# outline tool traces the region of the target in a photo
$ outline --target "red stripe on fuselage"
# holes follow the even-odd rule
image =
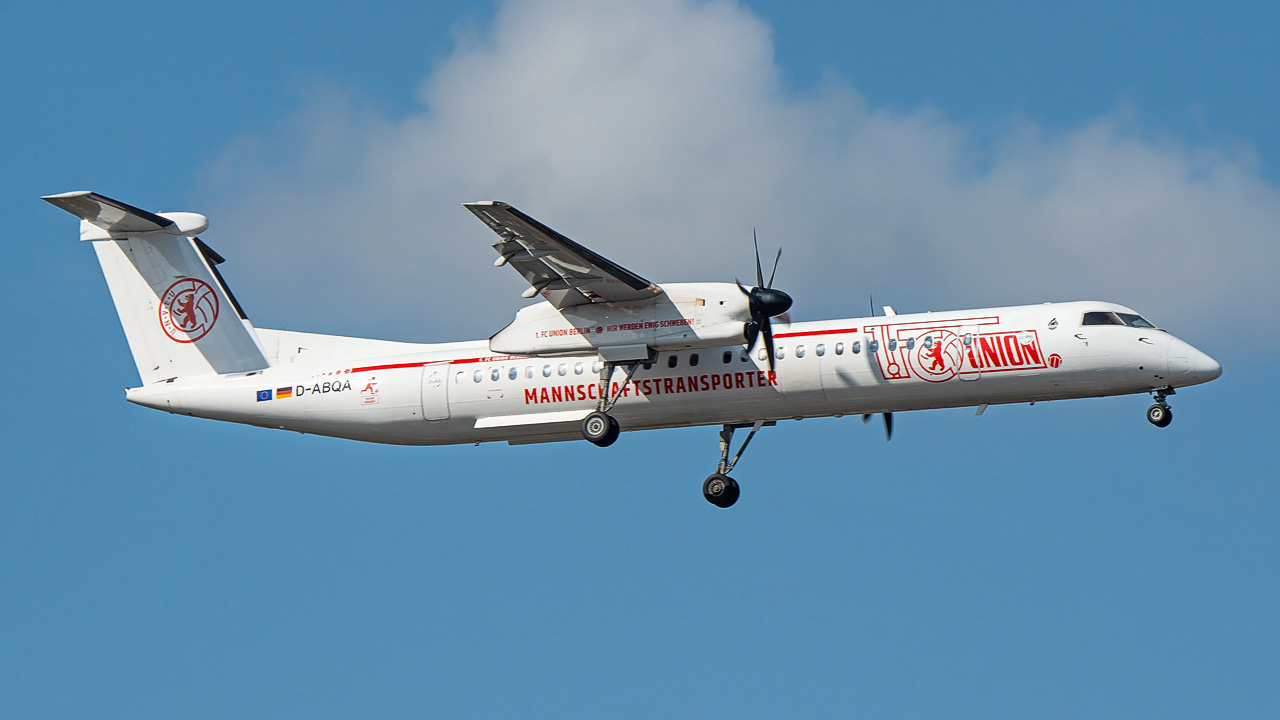
[[[825,335],[851,333],[858,333],[858,327],[852,328],[833,329],[825,330],[807,331],[787,333],[775,333],[773,337],[779,339],[793,337],[816,336]]]

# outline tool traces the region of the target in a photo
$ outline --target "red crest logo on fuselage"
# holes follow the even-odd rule
[[[955,332],[945,329],[932,329],[921,337],[914,351],[908,351],[915,356],[911,359],[920,379],[932,382],[942,382],[951,379],[958,373],[964,362],[964,347],[961,337]]]
[[[184,343],[194,342],[205,336],[213,327],[218,316],[219,307],[217,294],[209,284],[194,278],[183,278],[171,284],[162,296],[159,311],[159,322],[166,335],[175,342]]]

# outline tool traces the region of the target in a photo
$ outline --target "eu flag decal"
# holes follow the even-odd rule
[[[272,391],[269,389],[257,391],[256,397],[258,402],[267,401],[272,399]]]

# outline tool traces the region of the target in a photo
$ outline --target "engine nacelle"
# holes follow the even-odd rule
[[[727,345],[744,342],[743,326],[750,318],[748,299],[733,283],[676,283],[662,285],[664,293],[656,298],[632,303],[605,303],[574,306],[559,310],[545,302],[525,307],[518,312],[514,321],[490,338],[490,351],[499,354],[526,355],[553,355],[598,352],[608,357],[613,349],[646,347],[656,352]]]

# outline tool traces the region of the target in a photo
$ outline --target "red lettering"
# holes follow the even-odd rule
[[[716,375],[710,375],[710,383],[711,389],[718,389],[720,384],[720,376]]]
[[[768,381],[771,386],[777,386],[777,379],[776,372],[771,369],[768,373]]]
[[[1002,346],[1007,351],[1009,364],[1020,366],[1024,364],[1025,362],[1015,336],[1010,334],[1004,336]]]
[[[998,350],[999,340],[997,337],[982,336],[979,340],[981,353],[982,367],[990,367],[1002,365]]]
[[[663,383],[664,391],[668,394],[674,393],[674,384],[672,378],[663,378]]]
[[[598,383],[593,383],[587,386],[587,398],[594,400],[598,398],[597,391],[598,387]]]
[[[725,389],[732,389],[733,377],[731,373],[726,373],[721,376],[722,384]]]
[[[1023,346],[1024,353],[1028,364],[1043,365],[1042,357],[1038,347],[1034,342],[1031,344]]]
[[[638,382],[639,387],[638,392],[646,396],[650,395],[650,388],[649,384],[650,382],[647,378]]]
[[[686,392],[684,381],[684,377],[677,377],[675,383],[675,392],[680,393]]]
[[[539,396],[539,403],[545,403],[549,402],[548,392],[545,387],[541,388]]]
[[[550,397],[552,402],[561,402],[563,399],[562,393],[562,389],[559,385],[555,387],[551,388],[551,393]]]
[[[740,372],[734,374],[735,387],[738,389],[744,389],[744,374]]]
[[[524,400],[526,404],[530,404],[531,402],[535,404],[538,402],[537,392],[536,389],[524,389]]]

